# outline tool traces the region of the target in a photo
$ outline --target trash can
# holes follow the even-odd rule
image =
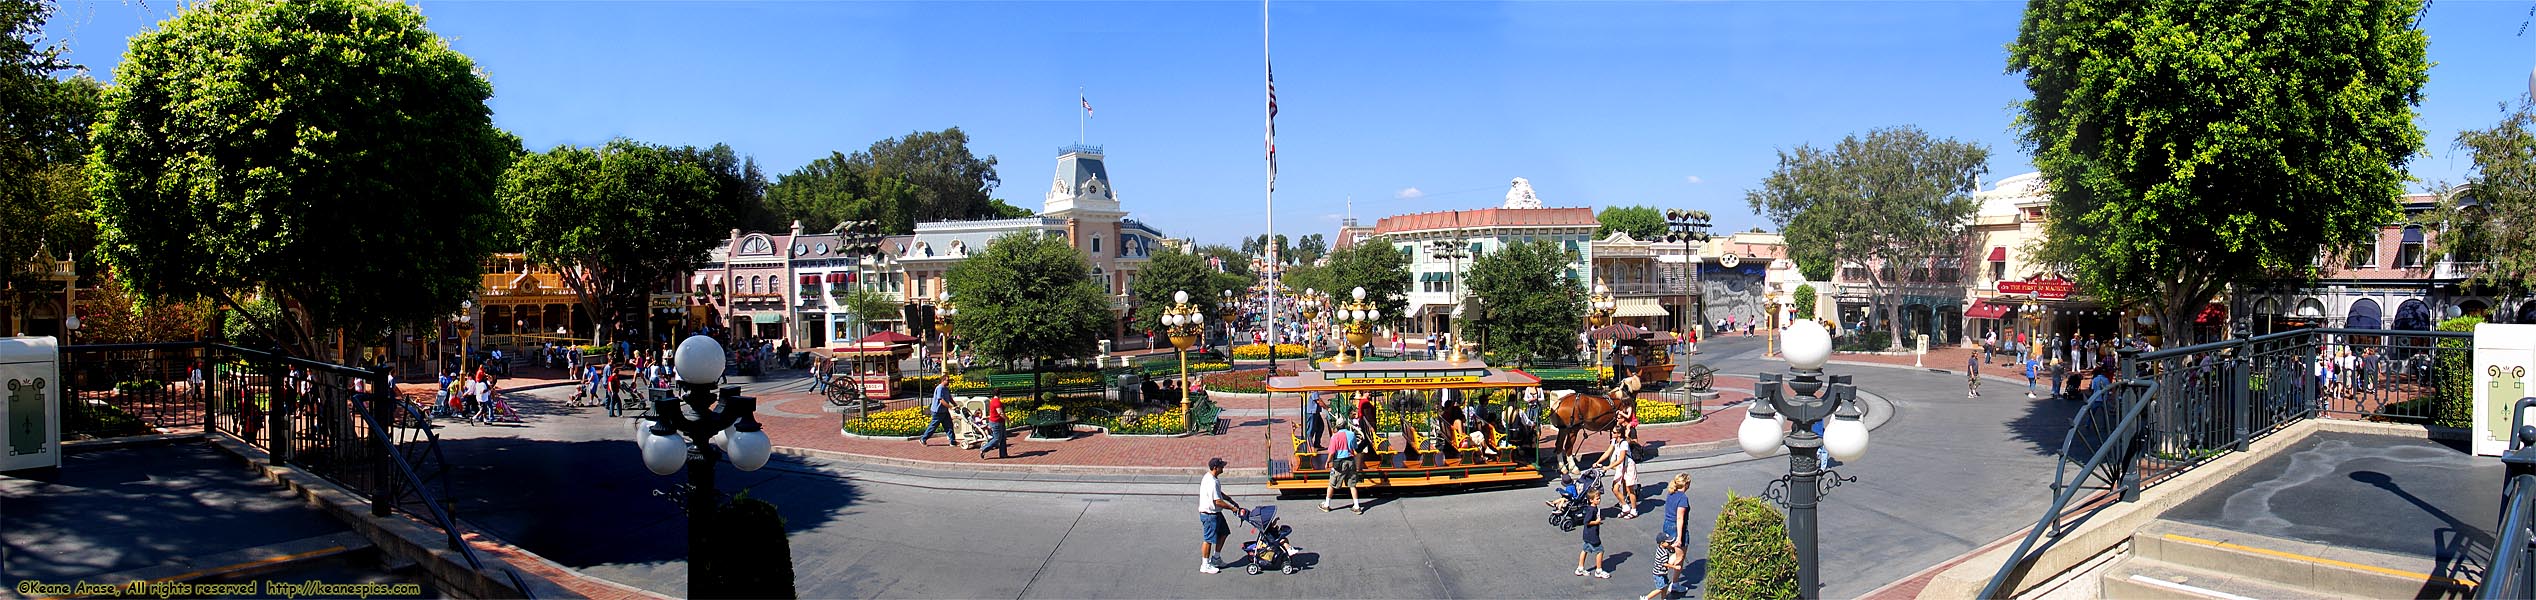
[[[1142,389],[1143,379],[1140,373],[1127,373],[1116,376],[1117,396],[1119,401],[1129,406],[1139,406],[1142,401]]]
[[[62,386],[58,339],[49,337],[0,337],[0,385],[8,396],[0,407],[0,446],[5,446],[6,452],[0,454],[0,472],[39,468],[58,468],[60,464],[60,398]]]

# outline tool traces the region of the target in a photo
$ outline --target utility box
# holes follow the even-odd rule
[[[2474,454],[2498,457],[2508,451],[2512,421],[2511,409],[2519,399],[2533,395],[2526,382],[2536,369],[2536,325],[2483,323],[2476,326],[2473,339],[2472,374],[2472,442]],[[2532,410],[2525,423],[2536,426],[2536,410]]]
[[[58,342],[54,337],[0,337],[0,386],[5,386],[6,400],[0,406],[0,446],[7,449],[0,456],[0,472],[38,468],[57,468],[61,465],[60,420],[62,383]]]
[[[1928,353],[1929,345],[1929,335],[1924,334],[1915,334],[1914,338],[1916,346],[1915,353],[1919,355],[1924,355]]]

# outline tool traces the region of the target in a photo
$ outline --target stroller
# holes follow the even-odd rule
[[[1242,548],[1249,561],[1245,571],[1254,576],[1264,571],[1263,564],[1282,563],[1282,573],[1290,575],[1300,571],[1293,561],[1293,554],[1301,548],[1292,545],[1288,539],[1292,527],[1282,525],[1276,516],[1275,506],[1261,506],[1250,511],[1242,520],[1255,532],[1255,540],[1243,542]]]
[[[1595,504],[1586,502],[1587,493],[1596,488],[1604,474],[1601,467],[1593,467],[1576,474],[1563,476],[1563,482],[1558,488],[1559,498],[1545,502],[1550,508],[1549,523],[1563,531],[1571,531],[1590,520],[1591,512],[1597,508]]]

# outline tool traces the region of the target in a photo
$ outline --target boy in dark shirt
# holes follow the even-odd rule
[[[1594,508],[1582,528],[1582,545],[1574,575],[1579,576],[1593,575],[1593,577],[1607,579],[1611,574],[1602,567],[1605,558],[1600,531],[1602,520],[1599,503],[1600,495],[1600,487],[1592,487],[1587,490],[1584,497],[1585,504]],[[1587,562],[1590,555],[1591,563]]]

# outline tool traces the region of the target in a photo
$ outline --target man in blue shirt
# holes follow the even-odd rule
[[[1303,406],[1304,438],[1316,444],[1316,448],[1326,451],[1328,449],[1317,446],[1324,443],[1322,438],[1324,423],[1322,416],[1321,392],[1315,391],[1310,393]]]
[[[951,396],[948,388],[946,375],[938,380],[933,393],[925,398],[924,409],[930,416],[930,422],[920,438],[920,445],[929,445],[930,438],[938,428],[945,434],[949,445],[957,445],[957,440],[951,428],[950,406]]]

